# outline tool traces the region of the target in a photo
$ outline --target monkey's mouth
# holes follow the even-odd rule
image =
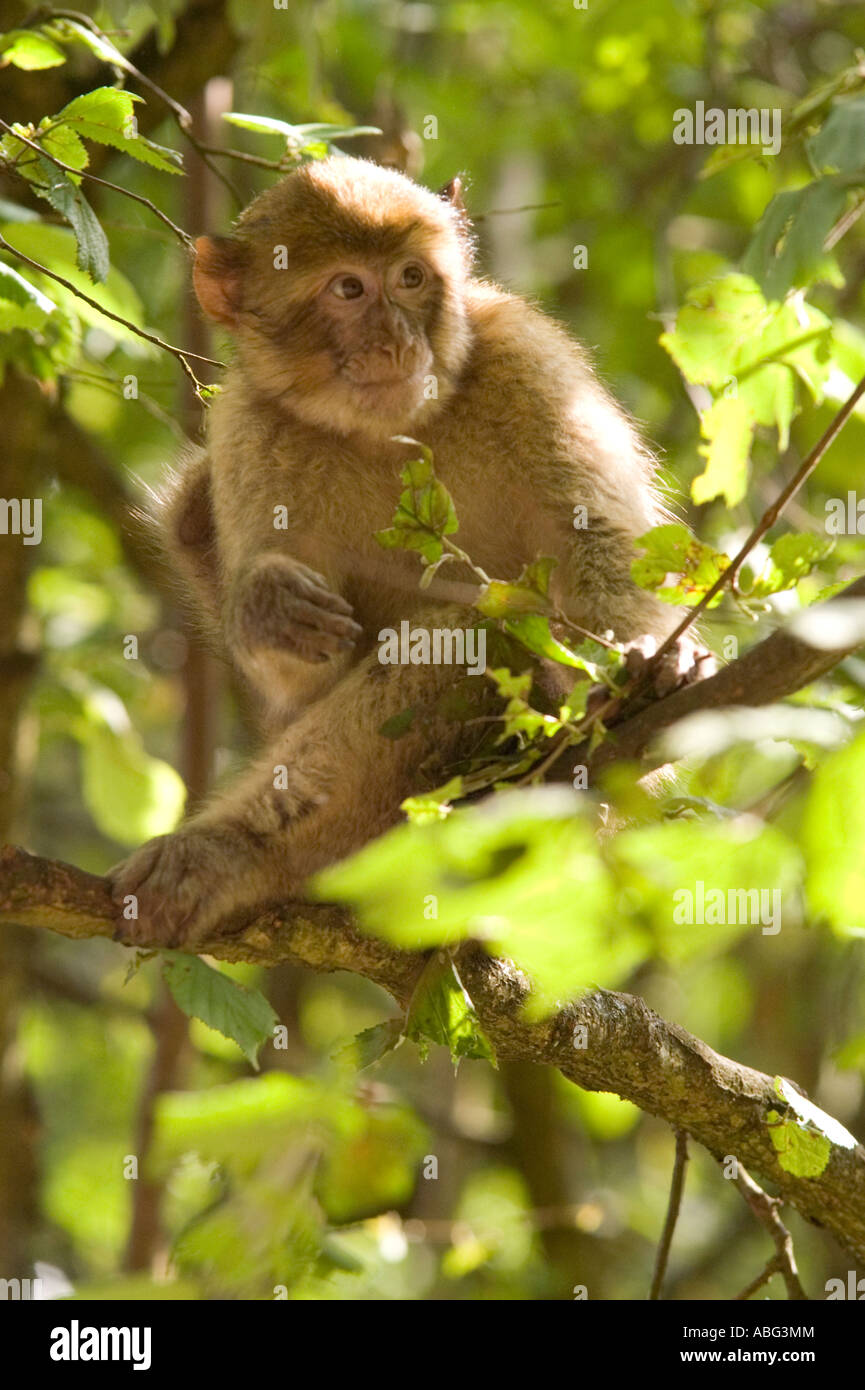
[[[423,388],[424,374],[420,369],[413,372],[389,373],[366,377],[360,377],[345,373],[345,379],[351,387],[363,393],[373,395],[399,395],[414,394]]]

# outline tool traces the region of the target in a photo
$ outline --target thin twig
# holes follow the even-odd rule
[[[824,251],[831,251],[853,226],[865,209],[865,195],[863,195],[842,215],[831,229],[824,240],[823,247]]]
[[[642,684],[680,637],[692,624],[698,616],[724,588],[733,583],[745,559],[754,547],[775,523],[786,505],[812,473],[851,415],[860,399],[865,395],[865,377],[863,377],[838,412],[793,477],[763,514],[730,564],[719,576],[699,601],[661,645],[648,663],[645,671],[638,680]]]
[[[511,208],[491,209],[486,212],[475,215],[470,218],[473,223],[481,222],[491,217],[516,214],[553,208],[562,206],[561,199],[548,202],[522,205]]]
[[[761,1288],[770,1281],[774,1274],[780,1272],[780,1264],[778,1256],[774,1255],[770,1259],[762,1271],[736,1296],[735,1301],[746,1301]]]
[[[676,1134],[676,1151],[666,1218],[657,1252],[651,1287],[648,1296],[649,1300],[659,1300],[675,1229],[680,1210],[684,1188],[685,1174],[688,1157],[688,1133],[680,1129]]]
[[[216,178],[225,186],[239,206],[243,205],[244,200],[233,183],[214,165],[205,148],[193,133],[193,119],[189,111],[131,62],[129,58],[119,51],[104,32],[87,14],[73,10],[60,9],[51,11],[54,18],[67,18],[87,28],[99,38],[109,43],[117,55],[117,61],[103,60],[132,76],[166,105],[181,132]]]
[[[188,249],[194,245],[194,239],[177,225],[148,198],[84,170],[76,169],[50,154],[37,142],[26,137],[0,118],[0,126],[16,139],[36,152],[63,171],[86,179],[116,192],[145,206],[170,229],[173,233]],[[14,163],[10,163],[11,169],[16,167]]]
[[[138,327],[91,298],[63,277],[15,249],[0,233],[0,248],[35,270],[60,284],[74,295],[106,317],[123,325],[133,333],[175,356],[180,362],[183,369],[194,385],[197,395],[203,385],[195,375],[187,359],[193,358],[219,368],[224,367],[223,363],[194,352],[181,349]]]
[[[228,147],[219,147],[206,144],[201,144],[199,148],[216,157],[229,158],[245,163],[277,171],[284,171],[297,162],[287,155],[278,161],[272,160]]]
[[[800,1283],[791,1236],[780,1217],[779,1210],[783,1204],[779,1199],[769,1196],[750,1176],[742,1164],[737,1161],[736,1184],[755,1217],[767,1231],[776,1247],[776,1254],[757,1281],[740,1295],[740,1299],[744,1299],[776,1271],[782,1275],[787,1291],[788,1299],[795,1301],[808,1301],[808,1297]],[[767,1276],[771,1264],[775,1266]]]

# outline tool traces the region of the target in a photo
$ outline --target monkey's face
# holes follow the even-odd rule
[[[297,171],[270,190],[243,217],[236,240],[202,239],[197,245],[195,287],[205,311],[234,329],[248,380],[291,413],[318,428],[381,438],[418,428],[451,392],[468,353],[469,337],[463,301],[469,259],[467,243],[453,208],[393,171],[353,159],[334,159]]]
[[[319,293],[318,305],[331,347],[333,365],[341,381],[347,384],[358,408],[412,416],[423,401],[424,377],[432,374],[434,359],[429,339],[429,327],[433,308],[440,300],[440,288],[430,267],[418,257],[397,258],[393,263],[376,266],[356,263],[340,267]]]

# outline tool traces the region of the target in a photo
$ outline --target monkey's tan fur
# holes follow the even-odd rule
[[[392,440],[397,433],[419,438],[432,449],[436,473],[454,496],[462,548],[491,576],[510,579],[539,554],[556,555],[555,595],[584,627],[626,640],[671,632],[676,615],[631,583],[633,539],[664,518],[649,455],[566,331],[524,301],[471,277],[472,245],[461,210],[395,172],[363,161],[333,158],[292,173],[251,204],[231,239],[201,239],[195,267],[196,291],[206,312],[232,329],[238,351],[211,414],[207,453],[190,460],[166,497],[166,541],[204,613],[219,630],[233,660],[262,696],[276,738],[240,780],[173,835],[148,843],[114,872],[116,899],[137,898],[138,919],[122,924],[125,939],[193,943],[233,910],[299,894],[307,876],[393,824],[431,752],[445,760],[459,751],[465,732],[439,718],[418,721],[401,741],[380,736],[381,723],[408,707],[429,707],[456,677],[452,666],[383,666],[377,659],[377,634],[406,618],[431,627],[466,627],[472,616],[419,591],[417,556],[380,549],[373,533],[390,525],[409,448]],[[275,529],[274,508],[287,507],[288,529]],[[588,524],[575,530],[574,507],[586,507]],[[455,563],[445,570],[449,578],[468,578]],[[274,769],[287,768],[286,788]]]

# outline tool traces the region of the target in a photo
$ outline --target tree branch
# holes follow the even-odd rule
[[[735,706],[754,707],[773,703],[801,689],[826,674],[862,643],[858,641],[833,649],[816,649],[780,628],[710,678],[680,689],[630,716],[625,708],[622,720],[590,756],[580,756],[586,747],[565,749],[555,765],[553,778],[570,780],[573,764],[586,763],[592,776],[615,760],[639,758],[647,768],[660,765],[669,759],[658,744],[658,736],[676,722],[697,711]],[[865,598],[865,575],[850,584],[831,603]]]
[[[528,1022],[523,1008],[530,995],[530,982],[511,962],[493,959],[471,942],[460,952],[460,975],[486,1033],[501,1061],[527,1061],[553,1066],[582,1088],[616,1093],[697,1140],[719,1159],[731,1155],[770,1182],[805,1218],[827,1229],[858,1258],[865,1258],[865,1149],[835,1147],[821,1176],[802,1179],[781,1169],[765,1117],[780,1105],[773,1078],[717,1054],[704,1042],[658,1016],[638,997],[602,990],[588,995],[549,1018]],[[425,962],[423,954],[401,951],[361,931],[346,908],[334,904],[297,902],[221,923],[216,938],[200,945],[201,954],[271,966],[285,961],[319,971],[350,970],[381,985],[406,1007]],[[788,695],[824,674],[853,648],[815,650],[780,629],[709,680],[678,692],[624,720],[591,758],[592,770],[622,755],[660,763],[665,755],[654,747],[656,734],[694,710],[736,704],[761,705]],[[106,881],[81,870],[10,847],[0,851],[0,922],[48,928],[70,938],[113,937],[116,911]],[[840,600],[865,596],[865,576],[850,585]]]
[[[745,1200],[756,1218],[768,1232],[776,1248],[776,1252],[762,1272],[738,1297],[739,1301],[745,1301],[777,1272],[782,1275],[789,1300],[808,1301],[800,1282],[790,1233],[784,1225],[779,1214],[780,1201],[766,1194],[753,1180],[740,1164],[735,1181]]]
[[[767,1112],[780,1106],[773,1078],[724,1057],[674,1023],[663,1020],[636,996],[601,990],[587,996],[549,1018],[529,1023],[523,1011],[531,989],[525,976],[510,962],[491,958],[471,943],[460,957],[460,974],[484,1029],[501,1060],[533,1062],[557,1067],[567,1078],[585,1089],[616,1093],[694,1137],[718,1158],[730,1155],[777,1186],[782,1197],[809,1220],[827,1229],[858,1258],[865,1258],[865,1150],[834,1148],[828,1166],[818,1178],[800,1179],[780,1168],[766,1121]],[[233,923],[234,934],[202,944],[201,952],[224,960],[273,965],[286,961],[320,971],[351,970],[383,986],[405,1007],[424,963],[422,954],[400,951],[360,931],[346,908],[299,902],[266,911],[251,921]],[[106,881],[71,866],[8,847],[0,852],[0,922],[49,928],[71,938],[112,937],[116,913]]]

